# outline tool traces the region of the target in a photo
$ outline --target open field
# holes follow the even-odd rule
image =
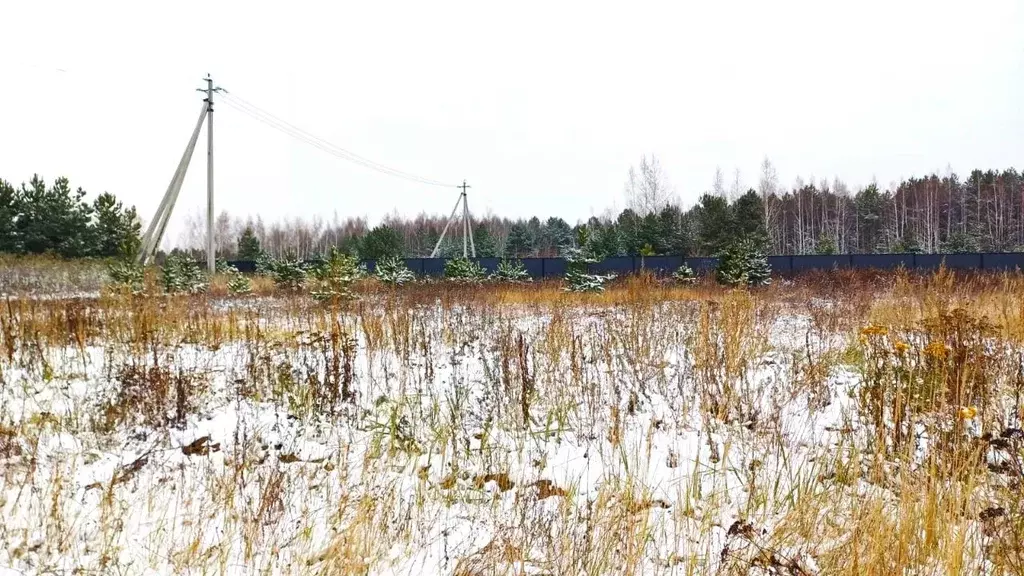
[[[97,298],[9,298],[0,308],[0,574],[537,574],[1024,574],[1024,276],[1014,275],[955,276],[942,271],[926,277],[846,272],[799,277],[764,289],[731,291],[709,284],[682,287],[639,276],[626,279],[597,295],[567,294],[556,284],[469,287],[439,283],[388,289],[372,280],[360,282],[354,302],[331,305],[257,284],[254,296],[230,297],[221,285],[202,296],[137,296],[103,293]]]

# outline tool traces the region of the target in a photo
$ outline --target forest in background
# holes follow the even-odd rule
[[[475,216],[472,225],[478,257],[554,257],[586,236],[588,251],[595,256],[664,255],[715,256],[739,238],[752,240],[769,254],[900,253],[1024,251],[1024,179],[1015,169],[975,171],[963,178],[954,173],[905,179],[884,189],[874,183],[853,192],[842,180],[797,180],[791,187],[782,186],[769,159],[762,162],[757,187],[742,189],[738,173],[729,186],[720,170],[708,190],[693,206],[682,207],[657,159],[644,157],[628,174],[624,192],[626,209],[571,224],[557,217],[512,220],[495,215]],[[0,179],[0,253],[54,253],[69,257],[114,255],[131,252],[137,244],[141,223],[133,207],[125,207],[107,192],[89,202],[62,177],[49,186],[36,175],[18,188]],[[220,213],[215,222],[218,256],[223,259],[250,259],[263,252],[275,257],[311,258],[333,247],[369,259],[395,255],[426,257],[433,250],[447,219],[447,215],[389,216],[372,228],[364,218],[316,218],[266,222],[262,218]],[[189,213],[176,247],[199,252],[205,244],[205,217]],[[462,239],[457,233],[442,245],[441,256],[462,255]]]

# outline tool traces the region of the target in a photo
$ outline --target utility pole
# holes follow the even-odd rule
[[[208,145],[207,180],[207,263],[208,271],[211,275],[215,273],[216,265],[216,252],[214,230],[214,157],[213,152],[214,148],[213,129],[213,94],[222,88],[214,88],[212,77],[208,74],[205,79],[206,89],[197,89],[197,91],[206,91],[206,110]]]
[[[468,257],[468,248],[469,237],[471,233],[467,200],[467,189],[471,187],[464,180],[462,185],[458,187],[462,190],[461,196],[463,207],[463,259]],[[474,258],[475,256],[475,249],[474,251]]]
[[[470,222],[466,190],[471,187],[464,180],[463,184],[456,187],[461,189],[461,193],[431,254],[429,258],[436,258],[448,231],[455,219],[461,204],[462,210],[463,242],[463,258],[467,258],[470,248],[475,259],[476,255],[475,248]]]

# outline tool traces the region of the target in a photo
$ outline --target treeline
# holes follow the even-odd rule
[[[798,182],[789,190],[780,189],[771,162],[763,162],[759,185],[740,194],[738,184],[727,192],[719,174],[710,190],[695,205],[685,210],[674,200],[656,160],[643,159],[638,170],[631,170],[626,187],[627,208],[613,216],[596,217],[573,225],[560,218],[510,220],[492,215],[474,219],[473,231],[478,257],[554,257],[574,246],[579,227],[587,228],[588,250],[596,256],[659,255],[716,256],[739,238],[749,238],[768,254],[899,253],[941,253],[1024,251],[1024,179],[1014,168],[1000,172],[975,170],[963,181],[955,174],[907,179],[883,191],[874,183],[852,193],[842,181]],[[218,220],[219,250],[225,258],[239,257],[236,240],[246,231],[272,256],[313,257],[333,246],[368,259],[397,253],[409,257],[427,257],[436,244],[446,220],[445,216],[422,214],[414,218],[389,217],[371,230],[364,219],[296,220],[266,224],[260,219],[238,219],[222,213]],[[194,218],[183,244],[200,249],[204,236],[202,219]],[[448,237],[439,254],[450,257],[462,255],[462,236]]]
[[[841,181],[800,184],[787,193],[767,195],[766,220],[773,252],[785,254],[911,252],[990,252],[1021,251],[1024,247],[1024,179],[1014,168],[1000,172],[975,170],[963,181],[955,174],[940,177],[936,175],[904,180],[890,190],[882,190],[872,184],[851,195]]]
[[[769,160],[763,162],[757,187],[741,187],[738,176],[727,191],[720,171],[696,204],[684,209],[676,199],[656,158],[645,158],[627,174],[624,211],[571,224],[557,217],[513,220],[492,215],[474,217],[472,229],[478,257],[562,257],[569,248],[583,248],[595,257],[641,255],[717,256],[739,239],[749,239],[762,253],[799,255],[842,253],[1024,251],[1024,178],[1013,168],[1001,172],[974,170],[963,180],[955,174],[906,179],[885,189],[873,184],[852,192],[842,180],[798,182],[788,189],[781,187]],[[125,207],[107,192],[88,203],[82,189],[72,190],[66,178],[58,178],[49,187],[39,176],[17,188],[0,179],[0,252],[29,253],[51,252],[65,256],[110,256],[136,251],[141,225],[134,208]],[[260,218],[242,218],[222,212],[215,223],[219,259],[250,259],[261,253],[277,258],[313,258],[333,247],[369,260],[388,256],[429,257],[445,226],[446,215],[390,216],[372,228],[363,218],[296,219],[266,223]],[[205,247],[206,222],[201,214],[185,215],[184,231],[177,241],[178,247],[199,252]],[[462,255],[461,225],[453,225],[440,250],[441,257]],[[588,246],[576,246],[578,238],[586,237]]]
[[[27,254],[54,254],[69,258],[84,257],[109,257],[133,254],[139,246],[140,224],[134,207],[124,207],[113,194],[103,193],[90,202],[86,200],[86,192],[80,188],[73,190],[67,178],[57,178],[49,187],[40,176],[34,176],[31,180],[16,187],[0,179],[0,253]]]

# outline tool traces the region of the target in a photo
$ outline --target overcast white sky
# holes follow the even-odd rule
[[[739,167],[746,185],[756,185],[759,162],[766,155],[775,163],[782,181],[839,176],[853,187],[936,171],[1024,167],[1024,8],[1020,1],[700,2],[336,2],[145,2],[10,0],[0,3],[0,177],[19,183],[37,172],[49,179],[62,174],[94,194],[107,190],[136,205],[148,220],[170,179],[200,110],[199,82],[207,72],[233,93],[337,145],[384,164],[428,178],[471,184],[470,209],[511,216],[554,215],[574,221],[622,204],[627,169],[645,154],[657,154],[684,205],[710,188],[716,165],[730,175]],[[379,218],[387,213],[449,212],[458,191],[410,183],[335,159],[222,105],[215,112],[217,210],[276,218],[317,214]],[[175,220],[205,204],[205,134],[185,183]]]

